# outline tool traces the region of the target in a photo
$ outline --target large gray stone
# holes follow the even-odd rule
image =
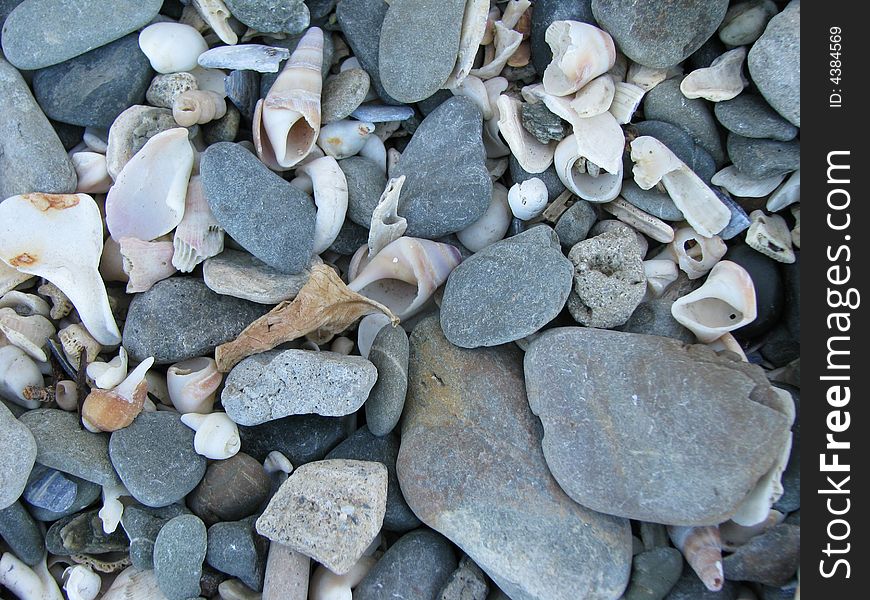
[[[725,578],[734,581],[749,581],[777,587],[783,586],[794,578],[799,565],[800,551],[800,526],[786,523],[782,523],[753,538],[725,558],[723,562]]]
[[[297,467],[303,464],[321,459],[346,436],[344,419],[336,417],[326,417],[314,414],[290,416],[251,427],[238,426],[242,443],[242,451],[262,462],[271,451],[277,450],[289,459],[293,465]]]
[[[798,129],[781,116],[760,96],[742,93],[733,99],[716,103],[714,107],[715,116],[724,127],[734,133],[749,138],[763,138],[781,141],[788,141],[794,139],[798,133]]]
[[[369,75],[372,83],[382,100],[391,104],[399,103],[385,92],[381,79],[379,59],[381,32],[383,23],[388,10],[389,6],[384,0],[340,0],[336,7],[336,17],[347,42],[363,68]]]
[[[348,205],[347,218],[358,225],[365,228],[367,233],[371,224],[372,214],[379,201],[387,182],[386,176],[376,162],[364,157],[354,156],[342,160],[338,163],[346,178],[348,190]]]
[[[751,77],[769,104],[780,114],[796,126],[800,128],[800,0],[793,0],[782,12],[771,19],[764,33],[753,45],[749,52],[747,64]]]
[[[39,563],[45,554],[45,547],[42,531],[39,525],[28,513],[21,503],[16,501],[0,510],[0,536],[19,559],[26,564],[33,566]]]
[[[205,560],[212,568],[239,579],[248,587],[256,591],[262,591],[266,559],[269,542],[254,531],[252,519],[216,523],[208,528],[208,548]]]
[[[729,157],[734,165],[741,173],[754,178],[763,178],[787,174],[800,168],[800,142],[796,140],[785,142],[766,139],[756,139],[744,137],[731,133],[728,137],[727,145]]]
[[[0,509],[6,508],[17,500],[24,490],[37,456],[37,445],[33,435],[26,425],[17,419],[4,404],[0,402],[0,455],[5,456],[0,472]]]
[[[530,409],[541,418],[545,434],[542,448],[549,468],[564,490],[581,505],[638,520],[681,525],[713,525],[727,520],[780,454],[790,432],[786,406],[767,381],[759,367],[720,356],[706,346],[685,344],[668,338],[568,326],[547,331],[530,345],[524,359]]]
[[[157,537],[154,548],[154,576],[160,589],[168,600],[183,600],[199,597],[203,563],[207,553],[207,529],[200,519],[193,515],[181,515],[172,519],[164,525]]]
[[[402,327],[383,326],[375,337],[369,353],[369,359],[378,371],[378,379],[371,391],[365,405],[366,420],[369,428],[374,435],[381,436],[389,434],[398,423],[403,410],[407,389],[407,376],[409,347],[407,335]]]
[[[403,494],[416,515],[465,551],[513,600],[594,600],[618,598],[628,581],[631,558],[630,528],[626,520],[597,513],[570,500],[550,474],[542,454],[540,422],[530,413],[524,387],[521,350],[512,345],[471,350],[455,348],[442,334],[436,318],[426,318],[412,332],[409,385],[397,470]]]
[[[309,10],[303,0],[226,0],[226,4],[233,17],[257,31],[272,33],[289,33],[293,34],[301,32],[308,27],[310,18]]]
[[[154,568],[153,556],[155,543],[158,535],[163,526],[170,520],[183,514],[189,514],[188,510],[181,504],[172,504],[166,507],[158,508],[151,508],[135,504],[125,507],[121,517],[121,525],[130,541],[129,550],[129,555],[132,565],[138,569],[149,570]]]

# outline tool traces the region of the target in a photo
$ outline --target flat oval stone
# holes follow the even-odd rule
[[[184,600],[198,597],[200,593],[200,579],[207,550],[207,529],[200,519],[193,515],[181,515],[174,518],[164,525],[157,537],[154,549],[154,575],[160,589],[168,600]]]
[[[254,532],[252,519],[243,521],[221,522],[208,527],[206,563],[218,571],[239,579],[249,588],[256,591],[262,591],[265,570],[266,556],[269,544],[268,540]]]
[[[286,273],[299,273],[308,265],[312,255],[314,234],[315,209],[312,199],[303,191],[293,186],[269,169],[245,148],[234,143],[222,142],[210,146],[202,153],[200,168],[204,194],[215,217],[228,234],[245,249],[270,266]]]
[[[622,600],[660,600],[665,597],[679,579],[682,573],[683,561],[682,555],[677,549],[669,547],[659,547],[637,554],[633,559],[631,579]]]
[[[145,26],[157,15],[162,5],[162,0],[117,0],[111,3],[106,3],[99,0],[78,0],[73,6],[66,0],[24,0],[8,17],[2,30],[2,48],[7,60],[20,69],[33,70],[57,64],[105,45]]]
[[[77,484],[59,471],[38,465],[31,474],[23,493],[22,497],[29,505],[59,513],[66,511],[74,504],[77,494]]]
[[[786,523],[782,523],[753,538],[737,549],[723,560],[723,568],[726,578],[733,581],[749,581],[777,587],[786,585],[795,575],[799,564],[800,546],[800,526]]]
[[[627,202],[660,219],[668,221],[679,221],[684,219],[682,212],[676,206],[668,194],[660,192],[654,187],[648,190],[641,189],[632,178],[624,180],[620,194]]]
[[[598,217],[598,212],[593,204],[578,198],[559,218],[554,229],[562,246],[569,249],[577,243],[585,239]],[[623,185],[623,190],[630,181],[626,180]]]
[[[308,27],[310,18],[309,10],[302,0],[226,0],[227,7],[232,15],[244,24],[260,32],[277,33],[299,33]]]
[[[549,330],[529,345],[524,362],[529,405],[540,418],[544,429],[543,451],[549,468],[566,493],[583,506],[634,519],[676,525],[711,525],[721,523],[734,514],[748,492],[779,456],[789,434],[790,420],[782,400],[770,386],[759,367],[717,355],[709,348],[660,337],[585,328],[566,327]]]
[[[324,83],[322,93],[322,110],[321,118],[323,123],[328,123],[346,118],[360,106],[368,93],[370,82],[369,75],[362,69],[348,69],[330,77]]]
[[[0,402],[0,453],[4,458],[4,464],[0,472],[0,509],[5,508],[17,500],[26,489],[29,484],[28,479],[34,466],[37,455],[37,445],[33,435],[26,425],[17,419],[4,403]]]
[[[482,117],[480,111],[472,101],[463,97],[455,97],[444,102],[421,122],[395,167],[393,177],[407,176],[400,196],[398,214],[409,221],[405,235],[433,239],[460,231],[478,220],[486,210],[491,200],[492,182],[485,163],[485,152],[482,139]]]
[[[207,286],[217,294],[227,295],[262,304],[274,305],[286,300],[293,299],[307,282],[310,274],[306,269],[296,275],[284,273],[267,265],[252,255],[247,253],[229,249],[225,249],[222,253],[205,261],[203,267],[203,278]]]
[[[132,565],[138,569],[149,570],[154,568],[153,554],[155,542],[160,531],[166,523],[177,516],[191,513],[181,504],[172,504],[166,507],[154,508],[146,507],[139,504],[134,504],[125,507],[121,519],[121,524],[130,541],[129,554]]]
[[[271,487],[270,480],[261,463],[244,452],[240,452],[229,459],[212,462],[208,467],[202,480],[187,498],[186,502],[192,511],[209,526],[220,521],[237,521],[254,514],[268,497]]]
[[[388,327],[384,326],[376,335],[371,347],[368,357],[377,369],[378,379],[365,404],[366,421],[369,429],[374,435],[381,436],[389,434],[397,424],[401,416],[407,391],[407,374],[409,349],[407,335],[402,327]]]
[[[272,450],[279,451],[296,467],[306,463],[321,459],[346,436],[344,419],[336,417],[326,417],[314,414],[291,416],[271,421],[252,427],[238,426],[242,443],[242,451],[262,462]]]
[[[790,173],[800,168],[800,142],[796,140],[785,142],[772,140],[747,138],[731,133],[728,137],[727,147],[730,159],[740,172],[750,177],[763,178]]]
[[[714,108],[715,116],[724,127],[734,133],[749,138],[763,138],[781,141],[788,141],[797,137],[798,129],[772,109],[763,98],[751,94],[743,93],[730,100],[715,103]]]
[[[336,18],[348,44],[364,70],[369,74],[371,81],[381,99],[390,104],[399,103],[385,91],[381,81],[379,57],[382,26],[389,6],[384,0],[356,0],[338,2],[336,9]]]
[[[346,178],[348,190],[348,207],[347,218],[358,225],[368,230],[371,224],[372,214],[379,201],[387,182],[385,174],[375,162],[367,158],[357,156],[353,156],[337,162]]]
[[[15,502],[0,510],[0,536],[19,559],[27,565],[35,566],[42,560],[45,554],[45,546],[41,527],[29,514],[20,502]]]
[[[775,110],[794,125],[800,128],[800,2],[793,0],[783,11],[771,19],[762,35],[752,46],[749,52],[747,63],[750,75],[764,97]]]

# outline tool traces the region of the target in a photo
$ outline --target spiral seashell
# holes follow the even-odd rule
[[[712,526],[687,527],[682,526],[668,526],[668,532],[674,544],[683,554],[689,564],[707,588],[711,591],[719,591],[724,583],[721,548],[721,540],[718,527]]]
[[[608,110],[620,125],[628,124],[639,107],[645,93],[642,88],[634,84],[624,82],[620,82],[616,84],[612,102]]]
[[[680,90],[685,97],[690,99],[701,98],[714,102],[729,100],[739,95],[748,84],[742,73],[743,63],[748,53],[745,45],[726,52],[714,60],[709,67],[698,69],[688,74],[680,84]]]
[[[543,84],[547,92],[559,96],[564,96],[576,92],[593,79],[607,72],[616,62],[616,50],[612,37],[605,31],[589,24],[575,21],[553,21],[545,32],[545,40],[552,50],[553,58],[545,70],[543,77]]]
[[[790,205],[800,201],[800,169],[797,169],[768,199],[765,208],[770,212],[777,212]]]
[[[417,238],[401,237],[387,246],[364,265],[367,246],[363,246],[354,256],[349,267],[349,289],[385,305],[403,319],[414,315],[446,280],[449,274],[461,261],[461,255],[455,247],[445,244]]]
[[[581,118],[590,118],[609,110],[613,102],[616,91],[616,85],[609,73],[595,78],[578,91],[570,101],[570,105],[576,115]]]
[[[230,458],[239,452],[241,443],[237,425],[223,412],[215,412],[210,414],[188,413],[181,415],[181,421],[196,432],[194,439],[194,448],[197,453],[210,459],[219,460]]]
[[[145,27],[139,34],[139,47],[149,60],[153,69],[159,73],[171,73],[193,70],[197,65],[197,57],[208,49],[208,46],[200,33],[191,26],[179,23],[169,22],[160,22]]]
[[[407,227],[407,220],[397,214],[398,201],[406,176],[404,175],[397,178],[393,178],[388,181],[385,190],[373,212],[368,239],[368,255],[370,259],[389,244],[401,237]]]
[[[690,227],[682,227],[675,232],[673,241],[670,245],[670,250],[680,267],[692,280],[697,279],[708,273],[725,254],[727,250],[727,246],[719,236],[706,237],[699,234]],[[694,243],[687,247],[690,242]]]
[[[336,159],[343,159],[355,155],[360,152],[375,129],[375,125],[351,119],[345,119],[325,125],[320,131],[317,144],[325,154]]]
[[[622,222],[653,239],[662,243],[670,243],[674,238],[674,229],[670,225],[638,208],[631,204],[622,197],[618,197],[614,200],[602,205],[603,210],[612,215]]]
[[[76,193],[106,193],[113,183],[112,178],[108,175],[106,157],[103,153],[80,151],[70,154],[71,162],[76,172],[77,180]]]
[[[72,324],[58,331],[58,337],[61,343],[64,354],[71,364],[78,366],[81,353],[85,352],[85,359],[87,363],[93,362],[102,350],[102,346],[89,332],[82,324]]]
[[[174,251],[173,243],[165,241],[146,242],[132,237],[123,237],[119,241],[123,270],[128,276],[128,283],[125,290],[129,294],[143,292],[149,290],[156,282],[168,278],[177,271],[171,262]]]
[[[21,316],[13,308],[5,307],[0,309],[0,340],[3,336],[9,343],[18,347],[35,360],[45,363],[48,359],[48,353],[44,350],[49,338],[55,334],[55,327],[47,318],[41,315]]]
[[[172,258],[172,265],[181,272],[189,273],[199,264],[206,259],[220,254],[224,248],[224,231],[215,218],[204,196],[200,175],[190,177],[186,194],[184,214],[174,233],[173,242],[174,252]]]
[[[188,90],[174,98],[172,109],[173,117],[178,124],[183,127],[190,127],[196,124],[204,124],[219,119],[225,115],[227,110],[226,102],[222,96],[212,91],[206,90]]]
[[[795,262],[796,258],[792,248],[791,233],[784,218],[777,214],[766,215],[762,210],[756,210],[749,215],[751,222],[746,234],[746,243],[755,250],[779,262],[790,264]]]
[[[457,233],[457,238],[469,251],[476,252],[504,238],[508,230],[513,215],[508,202],[509,190],[496,181],[493,185],[491,201],[487,209],[479,219],[465,229]]]
[[[556,148],[554,160],[557,174],[565,186],[584,200],[597,203],[609,202],[617,197],[622,188],[623,173],[621,160],[616,164],[613,172],[608,171],[592,159],[588,154],[598,155],[602,147],[596,149],[592,140],[603,137],[599,135],[587,135],[582,138],[584,142],[582,148],[575,133],[561,140]],[[607,145],[612,145],[615,136],[609,136]],[[597,119],[605,115],[599,115],[591,119]]]
[[[348,188],[345,176],[334,157],[324,156],[297,168],[297,172],[307,176],[312,182],[314,199],[317,209],[315,221],[313,254],[320,254],[329,248],[338,235],[346,216],[348,204]]]
[[[757,314],[755,290],[752,280],[746,270],[731,261],[723,260],[715,265],[703,285],[694,291],[677,299],[671,307],[671,313],[677,321],[692,331],[701,342],[710,342],[725,334],[753,321]]]
[[[102,583],[100,576],[95,573],[88,567],[84,565],[74,565],[64,570],[62,578],[63,582],[63,588],[67,595],[68,600],[94,600],[99,593]]]
[[[294,166],[307,156],[315,144],[320,130],[321,118],[320,98],[322,89],[323,33],[318,27],[312,27],[303,36],[284,68],[263,100],[258,101],[255,110],[253,126],[254,143],[258,156],[266,165],[275,170],[286,170]]]
[[[145,375],[154,362],[153,357],[149,357],[128,374],[126,378],[117,386],[111,390],[94,389],[85,399],[82,409],[82,421],[86,428],[95,432],[101,431],[111,432],[128,426],[142,410],[147,395],[148,387]]]
[[[213,359],[205,357],[199,357],[180,362],[170,366],[167,372],[167,386],[172,404],[181,414],[192,413],[209,413],[213,405],[216,391],[222,380],[222,374],[218,371],[216,363]]]
[[[513,184],[508,193],[508,203],[512,213],[517,218],[526,221],[530,220],[540,215],[546,207],[548,199],[548,194],[547,187],[541,179],[534,177],[521,182]]]
[[[86,372],[88,377],[94,382],[94,386],[101,389],[112,389],[119,385],[127,376],[128,362],[128,356],[124,346],[119,346],[119,355],[107,363],[99,361],[95,361],[88,364]]]
[[[542,144],[530,133],[523,126],[521,122],[521,102],[514,98],[503,94],[498,97],[496,104],[498,112],[497,123],[498,129],[517,161],[524,170],[533,174],[542,173],[552,164],[556,147],[555,143]]]
[[[501,21],[497,21],[494,25],[494,56],[480,68],[472,69],[469,74],[484,80],[499,76],[502,71],[521,44],[523,37],[521,33],[511,29]]]
[[[661,297],[664,292],[678,277],[678,270],[676,265],[673,261],[665,259],[651,259],[643,262],[644,272],[648,286],[648,289],[652,296],[657,298]]]
[[[0,397],[15,403],[26,408],[37,408],[40,404],[38,400],[28,398],[25,394],[25,389],[32,386],[41,387],[43,383],[43,378],[40,369],[34,361],[18,347],[13,345],[0,346]]]
[[[462,83],[469,74],[473,66],[474,61],[485,34],[490,4],[488,0],[469,0],[466,4],[460,34],[460,39],[457,60],[453,72],[446,82],[445,87],[451,88]]]

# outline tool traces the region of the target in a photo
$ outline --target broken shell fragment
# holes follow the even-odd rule
[[[50,308],[47,302],[39,296],[15,290],[12,290],[7,292],[0,297],[0,308],[12,308],[16,314],[27,317],[27,316],[40,315],[47,318],[50,314]]]
[[[181,272],[189,273],[199,264],[205,260],[221,253],[224,247],[224,231],[215,218],[206,200],[203,192],[201,179],[198,175],[191,178],[188,184],[185,202],[184,214],[174,233],[173,242],[174,252],[172,258],[172,265]]]
[[[128,360],[128,356],[124,346],[119,346],[119,355],[107,363],[99,361],[95,361],[88,364],[86,372],[88,377],[94,382],[95,387],[102,389],[111,389],[119,385],[127,377]]]
[[[714,526],[700,526],[696,527],[676,526],[668,526],[668,532],[674,544],[683,554],[689,564],[707,588],[711,591],[720,591],[724,583],[724,578],[721,548],[721,540],[718,527]]]
[[[474,60],[482,43],[486,28],[489,11],[489,0],[467,0],[461,28],[458,54],[456,63],[453,71],[445,86],[450,87],[460,84],[468,75],[473,66]]]
[[[557,144],[554,160],[557,174],[564,185],[570,190],[585,200],[598,203],[608,202],[616,198],[621,190],[623,177],[623,170],[620,150],[620,160],[612,162],[618,136],[608,134],[605,128],[599,129],[593,127],[580,130],[584,133],[579,139],[577,133],[568,136]],[[583,121],[589,121],[609,118],[622,137],[621,130],[609,112]],[[610,172],[599,162],[608,160],[608,167],[614,169]]]
[[[644,273],[647,281],[648,289],[652,296],[657,298],[661,296],[667,289],[678,278],[678,269],[676,263],[670,260],[664,259],[652,259],[643,261]]]
[[[118,386],[111,390],[94,389],[85,399],[82,408],[82,421],[86,428],[95,432],[101,431],[108,432],[116,431],[128,426],[142,410],[147,394],[148,386],[145,375],[154,362],[153,356],[140,363]]]
[[[128,282],[126,288],[128,294],[143,292],[148,290],[157,282],[167,278],[174,274],[176,270],[172,263],[174,247],[172,242],[164,241],[147,242],[131,237],[124,237],[119,240],[123,269],[128,276]]]
[[[540,215],[546,207],[548,199],[548,194],[547,187],[541,179],[533,177],[522,182],[513,184],[508,193],[508,203],[512,213],[516,218],[527,221]]]
[[[21,316],[12,307],[0,308],[0,341],[4,338],[7,342],[20,348],[35,360],[45,363],[48,359],[48,353],[45,349],[48,340],[55,332],[55,327],[47,318],[41,315]]]
[[[367,140],[375,130],[375,125],[351,119],[346,119],[325,125],[321,130],[316,144],[323,150],[325,154],[336,159],[343,159],[358,154],[365,144]]]
[[[60,319],[68,315],[71,311],[73,307],[71,303],[65,294],[51,282],[46,281],[37,288],[38,293],[51,299],[52,306],[49,315],[52,319]]]
[[[688,74],[680,84],[680,90],[685,97],[690,99],[701,98],[715,102],[729,100],[741,93],[748,83],[742,74],[742,66],[747,54],[746,47],[740,47],[729,51],[716,58],[709,67],[698,69]]]
[[[763,211],[757,210],[750,214],[751,223],[746,235],[746,243],[755,250],[777,261],[788,264],[794,263],[796,259],[792,248],[791,233],[784,218],[778,214],[766,215]]]
[[[406,179],[405,174],[397,178],[393,178],[388,181],[385,189],[378,203],[373,212],[368,239],[368,257],[374,256],[390,243],[401,237],[407,227],[407,220],[397,214],[397,210],[400,193]]]
[[[71,154],[70,159],[76,172],[77,180],[76,193],[106,193],[114,182],[108,174],[106,156],[102,153],[82,151]]]
[[[481,67],[470,71],[470,74],[484,80],[490,79],[499,76],[500,74],[519,47],[523,39],[522,34],[509,28],[499,20],[494,25],[495,36],[494,41],[494,49],[495,53],[491,60],[487,62]]]
[[[185,127],[190,127],[196,124],[204,124],[222,118],[227,112],[226,102],[223,96],[212,91],[206,90],[187,90],[179,95],[174,99],[172,109],[173,117],[178,125]]]
[[[289,58],[290,52],[287,48],[255,44],[244,44],[232,46],[219,46],[202,53],[198,58],[198,63],[201,67],[234,70],[250,70],[262,73],[277,73],[281,62]]]
[[[95,573],[91,568],[85,565],[80,564],[66,568],[63,572],[62,578],[63,582],[63,588],[66,593],[69,600],[94,600],[100,592],[102,581],[99,575]]]
[[[159,73],[170,73],[193,70],[197,65],[197,57],[208,49],[208,46],[200,33],[191,26],[179,23],[169,22],[161,22],[150,25],[143,29],[139,35],[139,45],[142,51],[149,60],[153,69]]]
[[[81,354],[84,353],[86,363],[93,362],[102,350],[102,346],[88,331],[82,324],[74,323],[62,329],[58,333],[58,337],[61,343],[64,354],[69,362],[77,368],[81,359]]]
[[[317,208],[315,220],[313,254],[320,254],[329,248],[338,235],[344,222],[348,205],[348,189],[346,177],[333,156],[324,156],[307,163],[297,168],[297,172],[310,178],[313,188],[314,201]]]
[[[690,227],[684,227],[677,230],[670,248],[679,265],[680,269],[684,271],[691,280],[697,279],[708,273],[721,259],[727,251],[727,246],[719,236],[706,237],[699,234]]]
[[[629,203],[620,196],[612,201],[601,205],[604,210],[638,231],[659,242],[668,243],[674,239],[674,231],[672,227],[663,221],[649,214]]]
[[[188,413],[181,415],[181,421],[196,432],[194,439],[194,449],[199,454],[213,460],[221,460],[229,458],[235,455],[240,451],[241,443],[238,428],[235,422],[230,419],[225,412],[215,412],[210,414]]]
[[[547,92],[559,96],[564,96],[576,92],[593,79],[605,73],[614,65],[616,58],[616,50],[612,37],[605,31],[589,24],[575,21],[553,21],[545,32],[545,40],[552,50],[553,58],[543,74],[543,84]]]
[[[578,91],[570,102],[570,106],[578,117],[583,118],[588,118],[593,117],[606,111],[610,108],[614,100],[616,89],[613,79],[610,75],[605,74],[594,79]]]
[[[722,187],[735,196],[756,198],[765,197],[776,189],[785,178],[784,174],[775,175],[761,179],[749,177],[742,173],[733,165],[730,165],[714,174],[711,180],[712,184]]]
[[[363,555],[351,568],[348,572],[342,575],[337,575],[323,565],[318,565],[311,577],[310,585],[309,600],[338,600],[352,597],[352,589],[356,587],[377,562],[377,558]]]
[[[40,404],[39,400],[29,398],[25,393],[26,388],[33,387],[42,387],[43,379],[40,369],[34,361],[17,346],[8,345],[0,347],[0,397],[26,408],[37,408]]]
[[[612,102],[608,110],[612,114],[619,124],[623,125],[628,124],[639,107],[645,93],[644,89],[634,84],[624,82],[620,82],[615,85],[615,89]]]
[[[192,0],[192,4],[203,20],[225,44],[234,45],[238,42],[238,36],[232,28],[229,22],[231,15],[223,0]]]
[[[197,357],[173,364],[168,368],[166,380],[170,399],[174,407],[182,414],[191,413],[209,413],[213,405],[216,391],[222,380],[222,374],[218,371],[216,362],[212,359],[207,357]]]
[[[496,181],[493,186],[491,201],[485,212],[480,218],[465,229],[456,234],[460,242],[471,252],[477,252],[490,245],[504,238],[508,230],[513,215],[508,202],[508,189]]]
[[[678,66],[667,68],[659,68],[649,67],[632,62],[629,66],[625,81],[632,84],[636,85],[646,91],[650,90],[660,83],[671,77],[675,76],[682,73],[682,69]]]
[[[524,128],[521,122],[521,102],[514,98],[503,94],[498,97],[496,105],[498,110],[498,128],[511,151],[522,168],[529,173],[536,174],[544,172],[553,162],[556,145],[552,142],[545,144],[540,143],[535,137]]]
[[[800,169],[798,169],[767,199],[766,209],[770,212],[777,212],[790,205],[800,201]]]

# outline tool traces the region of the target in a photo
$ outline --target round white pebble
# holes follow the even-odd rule
[[[143,29],[139,36],[139,47],[148,58],[153,69],[161,74],[189,71],[197,67],[197,60],[200,54],[208,50],[208,46],[200,33],[191,26],[178,23],[163,22],[153,24]]]
[[[542,180],[538,178],[531,178],[523,182],[514,184],[510,189],[508,195],[508,202],[512,212],[515,217],[522,220],[529,220],[540,215],[544,210],[547,204],[548,198],[548,194],[546,186]]]

